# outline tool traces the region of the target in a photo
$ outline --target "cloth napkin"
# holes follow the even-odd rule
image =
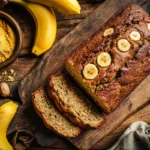
[[[32,132],[31,132],[28,130],[18,130],[14,135],[12,140],[11,141],[12,147],[13,145],[14,150],[27,150],[27,149],[30,145],[33,140],[34,140],[34,136],[33,136]]]
[[[136,122],[131,124],[129,128],[127,128],[127,129],[115,144],[110,148],[107,150],[150,150],[150,125],[149,125],[146,123],[142,121],[138,121]]]

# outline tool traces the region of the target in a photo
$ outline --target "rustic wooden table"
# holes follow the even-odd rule
[[[21,102],[18,95],[17,90],[17,86],[20,81],[32,70],[38,61],[39,58],[35,56],[31,53],[31,48],[33,44],[35,32],[35,24],[32,18],[28,12],[22,7],[18,5],[14,4],[8,4],[3,10],[11,15],[17,20],[21,27],[23,34],[24,38],[23,41],[23,47],[21,52],[19,56],[11,65],[4,69],[0,70],[0,75],[2,75],[4,71],[7,71],[7,75],[1,78],[0,77],[0,81],[6,81],[9,85],[11,90],[11,94],[10,98],[11,98],[20,102]],[[80,3],[82,8],[81,15],[64,15],[60,13],[56,12],[58,27],[56,42],[66,35],[77,25],[91,13],[102,3],[99,3],[101,2],[92,4],[88,3],[84,0],[79,0]],[[138,120],[142,120],[147,122],[150,123],[150,104],[149,104],[140,110],[135,114],[129,118],[119,127],[104,139],[96,144],[93,149],[106,149],[116,141],[123,131],[133,122]],[[64,150],[77,149],[72,145],[66,140],[62,138],[61,138],[56,141],[56,142],[52,144],[50,148],[47,148],[47,150],[54,149],[66,149]],[[12,82],[7,81],[7,76],[11,73],[9,73],[12,68],[15,72],[15,80]],[[150,2],[149,0],[144,4],[144,8],[146,9],[149,14],[150,12]],[[37,149],[42,150],[46,150],[46,148],[37,148],[31,147],[30,150],[34,150]]]

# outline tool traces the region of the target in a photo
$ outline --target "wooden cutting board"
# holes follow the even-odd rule
[[[24,105],[31,105],[31,93],[40,87],[46,84],[48,77],[59,70],[62,70],[66,58],[78,47],[83,43],[94,33],[103,25],[113,16],[130,2],[135,2],[141,5],[146,2],[143,0],[128,0],[124,1],[116,0],[107,0],[99,7],[88,17],[66,36],[54,45],[39,61],[36,68],[22,80],[18,88],[19,95]],[[76,138],[71,140],[69,139],[72,143],[80,149],[89,149],[95,145],[98,141],[102,139],[110,133],[120,125],[124,120],[143,107],[147,104],[150,99],[150,76],[148,76],[141,84],[120,106],[118,109],[106,117],[106,121],[99,129],[95,130],[86,130],[80,135]]]

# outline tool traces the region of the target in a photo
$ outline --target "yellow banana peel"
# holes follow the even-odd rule
[[[37,3],[45,5],[49,7],[52,7],[65,14],[80,14],[81,8],[77,0],[28,0],[28,1]]]
[[[9,2],[11,2],[19,4],[26,8],[27,10],[32,16],[35,22],[36,26],[36,33],[35,38],[34,45],[32,49],[32,53],[33,53],[38,56],[42,54],[48,50],[50,49],[54,42],[56,37],[56,32],[57,28],[56,19],[54,12],[52,8],[48,8],[42,5],[37,4],[29,2],[25,2],[24,0],[9,0]]]
[[[13,150],[12,146],[9,143],[6,136],[7,131],[8,127],[14,116],[17,110],[18,106],[17,104],[12,101],[10,101],[6,103],[1,106],[0,107],[0,150]]]

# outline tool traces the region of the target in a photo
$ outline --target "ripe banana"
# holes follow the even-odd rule
[[[105,37],[114,33],[114,28],[109,28],[105,30],[103,34],[104,38]]]
[[[123,52],[125,52],[129,50],[131,45],[130,44],[126,39],[120,39],[119,41],[118,39],[117,45],[119,50]]]
[[[98,74],[98,70],[96,66],[94,64],[88,63],[90,64],[85,65],[83,71],[83,75],[86,79],[90,79],[90,80],[95,78]]]
[[[111,63],[111,58],[110,54],[106,52],[103,52],[99,54],[97,58],[97,64],[101,67],[108,67]]]
[[[52,7],[65,14],[80,14],[81,7],[80,6],[77,0],[28,0],[28,1],[37,3],[48,6],[48,7]]]
[[[138,41],[142,38],[141,37],[140,33],[136,31],[132,31],[129,36],[130,36],[130,39],[134,41]]]
[[[32,49],[32,52],[36,55],[38,56],[42,54],[48,50],[53,44],[56,36],[56,28],[57,30],[56,23],[56,18],[52,8],[48,8],[38,4],[27,2],[26,2],[22,0],[9,0],[9,2],[11,2],[19,4],[23,6],[27,9],[34,19],[34,20],[36,24],[36,33],[35,38],[34,45]]]
[[[1,106],[0,107],[0,150],[13,150],[12,146],[9,143],[6,136],[7,129],[16,112],[18,107],[18,105],[12,101],[10,101],[6,103]]]
[[[149,31],[150,29],[150,23],[147,23],[147,27]]]

